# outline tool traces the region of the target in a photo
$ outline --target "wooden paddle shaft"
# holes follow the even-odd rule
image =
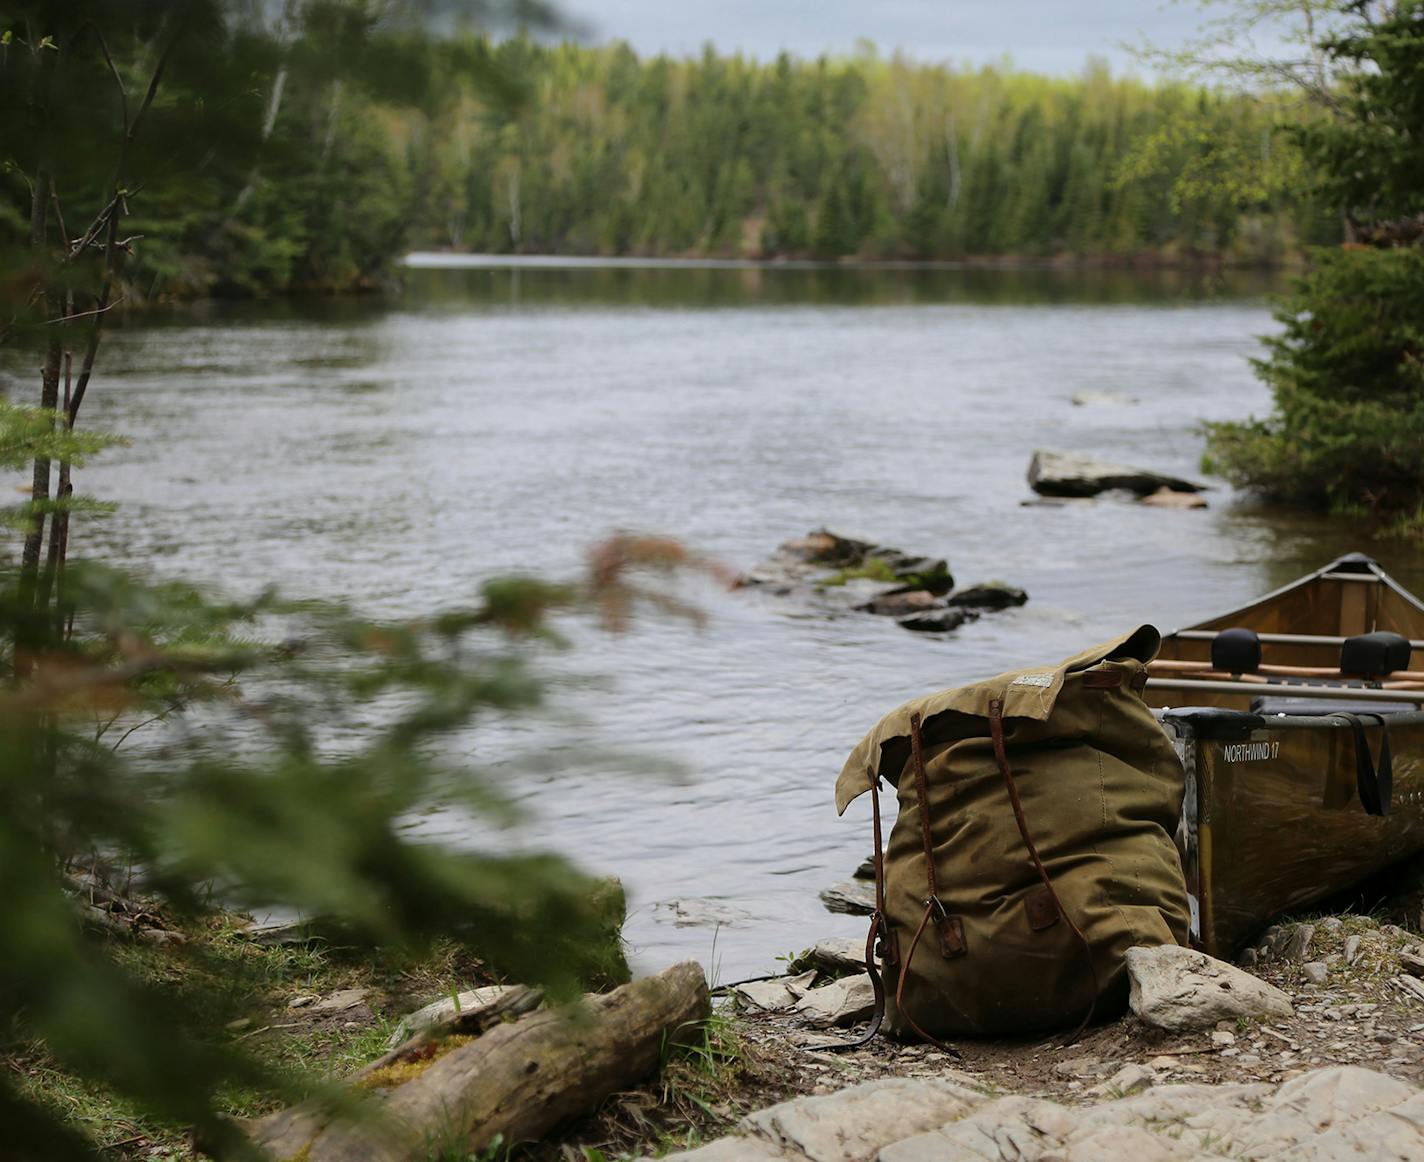
[[[1321,678],[1344,680],[1359,675],[1346,675],[1337,668],[1326,667],[1289,666],[1261,664],[1249,673],[1290,677]],[[1195,673],[1203,672],[1226,673],[1214,669],[1210,662],[1200,662],[1157,659],[1147,664],[1149,672],[1154,674]],[[1408,682],[1424,682],[1424,671],[1393,671],[1388,675],[1391,679]]]
[[[1233,680],[1178,678],[1150,678],[1147,684],[1149,689],[1242,695],[1278,694],[1282,696],[1347,701],[1364,701],[1424,703],[1424,690],[1413,688],[1400,689],[1352,688],[1319,685],[1308,686],[1266,682],[1250,683]]]
[[[1261,632],[1257,636],[1262,643],[1338,646],[1343,645],[1347,638],[1342,636],[1309,635]],[[1180,630],[1167,635],[1164,640],[1213,641],[1221,631],[1209,630]],[[1424,640],[1410,640],[1412,649],[1424,649]]]

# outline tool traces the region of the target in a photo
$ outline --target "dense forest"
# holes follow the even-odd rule
[[[533,97],[516,115],[494,118],[466,108],[434,137],[443,156],[417,241],[492,251],[947,259],[990,255],[1184,258],[1210,256],[1249,261],[1279,260],[1303,242],[1330,238],[1337,224],[1292,193],[1300,158],[1274,132],[1281,110],[1263,101],[1185,86],[1112,78],[1105,67],[1091,65],[1079,78],[1054,79],[990,68],[970,72],[882,59],[868,49],[854,59],[761,63],[707,52],[698,60],[639,59],[625,46],[597,49],[510,42],[496,51],[532,87]]]
[[[854,58],[762,62],[706,51],[699,59],[639,58],[625,45],[598,48],[394,31],[363,39],[359,61],[343,55],[341,31],[310,22],[302,27],[225,29],[227,68],[189,75],[171,67],[150,119],[167,119],[175,132],[154,131],[130,167],[144,174],[144,196],[131,207],[137,240],[125,268],[132,298],[378,285],[399,255],[412,246],[516,253],[914,259],[1014,256],[1181,262],[1274,262],[1292,258],[1305,244],[1338,240],[1339,212],[1310,202],[1299,151],[1278,129],[1302,113],[1281,99],[1114,76],[1092,63],[1078,77],[1054,79],[997,68],[962,70],[883,58],[867,47]],[[24,250],[32,195],[16,167],[0,173],[0,249]]]

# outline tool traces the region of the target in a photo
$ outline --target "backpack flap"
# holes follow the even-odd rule
[[[1132,632],[1084,651],[1054,666],[1013,671],[967,686],[938,692],[909,702],[885,715],[853,750],[836,783],[837,814],[843,814],[851,802],[869,789],[872,780],[880,777],[895,785],[910,756],[911,717],[919,714],[927,743],[985,734],[992,701],[1003,700],[1003,717],[1048,721],[1067,675],[1111,660],[1134,659],[1145,664],[1156,656],[1162,638],[1157,628],[1145,624]]]

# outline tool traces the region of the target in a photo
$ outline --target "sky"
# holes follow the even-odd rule
[[[1134,64],[1122,44],[1140,42],[1144,34],[1163,47],[1174,47],[1191,37],[1204,18],[1196,0],[913,0],[565,0],[560,8],[588,28],[595,43],[625,39],[641,54],[696,55],[709,40],[722,52],[737,51],[768,60],[784,49],[797,56],[850,55],[861,37],[872,40],[886,56],[897,49],[920,61],[981,64],[1002,61],[1007,54],[1020,69],[1060,75],[1080,72],[1091,55],[1106,58],[1115,71],[1148,71]]]

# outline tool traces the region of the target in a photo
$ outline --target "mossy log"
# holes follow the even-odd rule
[[[537,1011],[498,1025],[472,1040],[459,1038],[428,1044],[428,1065],[390,1073],[399,1083],[384,1091],[371,1085],[380,1076],[366,1071],[362,1087],[379,1103],[372,1117],[341,1121],[301,1107],[275,1114],[250,1126],[251,1138],[274,1159],[308,1162],[424,1162],[433,1147],[479,1152],[501,1137],[505,1144],[536,1140],[564,1121],[592,1111],[604,1098],[653,1074],[670,1045],[696,1042],[709,1011],[708,987],[700,964],[686,962],[566,1009]]]

